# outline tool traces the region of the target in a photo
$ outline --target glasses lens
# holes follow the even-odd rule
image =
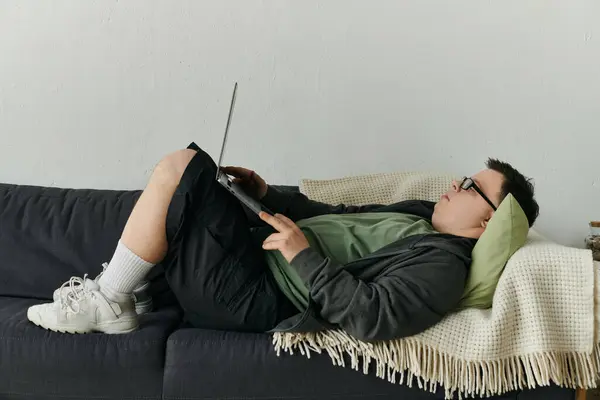
[[[463,182],[461,184],[461,189],[464,190],[468,190],[472,187],[473,183],[473,180],[470,178],[465,177],[463,180]]]

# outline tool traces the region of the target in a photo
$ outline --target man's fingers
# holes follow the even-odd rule
[[[284,243],[284,241],[282,240],[275,240],[277,241],[272,241],[263,243],[262,247],[266,250],[279,250],[282,246]]]
[[[247,169],[241,167],[231,166],[225,166],[221,167],[221,169],[226,172],[243,172]]]
[[[259,213],[259,217],[264,221],[280,232],[285,231],[283,230],[289,229],[288,225],[285,223],[280,219],[275,216],[272,216],[267,213],[263,211]]]
[[[272,216],[262,211],[259,215],[260,218],[276,229],[280,232],[289,229],[299,229],[295,223],[290,219],[284,215],[278,213]]]
[[[273,241],[285,240],[285,235],[280,233],[273,233],[265,239],[263,243],[265,243]]]
[[[221,167],[221,170],[227,174],[235,176],[241,178],[249,178],[251,175],[252,171],[245,168],[232,166],[227,166],[225,167]]]
[[[297,227],[297,226],[291,219],[286,216],[282,214],[276,214],[275,216],[279,219],[281,220],[289,226],[292,227]]]

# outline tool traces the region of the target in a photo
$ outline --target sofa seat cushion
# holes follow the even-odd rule
[[[323,399],[336,399],[421,400],[444,399],[444,391],[439,386],[436,393],[431,393],[418,388],[418,383],[414,381],[412,387],[390,383],[375,376],[374,371],[367,375],[349,368],[334,366],[327,354],[312,354],[310,360],[303,356],[284,353],[279,357],[274,353],[271,336],[267,334],[240,333],[187,328],[178,330],[169,337],[165,365],[164,388],[164,399],[175,400],[243,399],[247,400],[294,399],[312,400]],[[492,400],[573,400],[575,390],[551,386],[536,389],[511,392],[488,398]]]
[[[97,333],[82,335],[61,334],[45,330],[29,322],[26,317],[27,308],[40,301],[22,298],[0,297],[0,398],[22,399],[99,398],[142,399],[160,399],[162,394],[164,355],[167,338],[171,332],[179,326],[182,317],[178,309],[170,308],[147,314],[140,318],[140,329],[133,333],[120,335],[109,335]]]
[[[189,328],[177,330],[168,340],[165,368],[164,399],[281,399],[408,399],[415,400],[444,398],[442,390],[435,395],[418,389],[396,384],[391,384],[372,375],[365,375],[347,368],[335,367],[327,355],[313,355],[310,360],[302,356],[283,354],[279,357],[274,353],[270,335],[206,330]]]

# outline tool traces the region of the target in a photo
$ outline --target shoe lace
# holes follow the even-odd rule
[[[102,270],[97,276],[95,279],[97,281],[99,280],[106,270],[108,268],[109,264],[107,262],[103,262],[105,263],[102,263]]]
[[[63,283],[59,290],[59,300],[61,308],[66,309],[74,314],[79,314],[81,311],[80,299],[81,300],[89,295],[94,296],[94,294],[84,285],[88,275],[86,273],[82,278],[74,276],[70,278],[67,282]]]

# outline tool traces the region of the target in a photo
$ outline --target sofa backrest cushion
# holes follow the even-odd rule
[[[141,191],[124,191],[54,188],[0,184],[0,296],[8,296],[50,299],[53,291],[72,276],[82,276],[86,273],[94,277],[102,270],[101,264],[110,259],[129,215]]]
[[[110,261],[129,215],[141,193],[141,190],[127,191],[84,189],[68,189],[4,184],[0,183],[0,296],[36,298],[47,300],[51,299],[53,291],[72,276],[82,276],[87,273],[93,279],[102,269],[102,263]],[[174,300],[164,278],[162,266],[158,264],[147,278],[151,280],[150,294],[154,297],[154,307],[171,304]],[[298,191],[298,186],[276,186],[281,190]]]

